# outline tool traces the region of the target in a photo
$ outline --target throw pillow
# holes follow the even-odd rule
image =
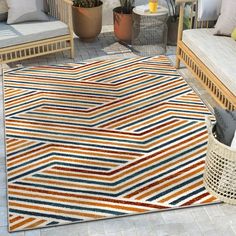
[[[215,26],[215,34],[217,35],[221,35],[230,36],[232,32],[236,25],[236,1],[234,0],[222,0],[221,13],[219,17]]]
[[[7,5],[6,0],[0,0],[0,21],[6,21],[7,19],[8,6]]]
[[[236,42],[236,28],[235,28],[232,33],[231,36]]]
[[[224,144],[230,146],[233,139],[236,128],[236,111],[228,111],[221,108],[214,108],[216,120],[216,135],[218,140]]]
[[[234,136],[234,137],[231,144],[231,147],[236,149],[236,130]]]
[[[7,22],[8,24],[12,24],[30,21],[46,21],[48,20],[48,16],[43,12],[44,10],[44,1],[42,0],[7,0],[8,8],[9,8],[8,13],[8,17]]]
[[[222,0],[199,0],[198,3],[198,20],[203,21],[216,21],[220,14],[221,4]]]

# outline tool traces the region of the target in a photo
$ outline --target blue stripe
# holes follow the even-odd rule
[[[186,93],[186,91],[183,91],[183,92],[176,94],[161,100],[152,102],[147,105],[138,107],[138,108],[131,110],[128,112],[126,111],[116,116],[112,116],[111,118],[104,120],[95,124],[95,126],[101,125],[107,122],[112,121],[119,118],[125,116],[123,115],[128,115],[132,113],[137,112],[141,110],[145,109],[162,102],[172,97],[175,97],[180,95]],[[91,118],[98,118],[102,116],[103,115],[109,114],[112,115],[112,113],[120,110],[125,108],[129,108],[134,105],[138,105],[139,103],[146,102],[149,100],[152,100],[157,97],[158,97],[166,92],[164,92],[161,92],[156,94],[136,101],[116,108],[100,114]],[[186,86],[182,84],[181,88]],[[170,91],[172,90],[168,90]],[[118,128],[117,130],[119,130]],[[90,120],[90,117],[89,118]]]
[[[130,148],[126,148],[114,146],[102,145],[87,143],[82,143],[78,142],[68,141],[63,140],[64,143],[75,145],[79,145],[92,147],[101,148],[107,150],[117,150],[134,152],[143,153],[148,153],[159,149],[160,148],[165,147],[165,146],[177,141],[181,140],[181,139],[185,138],[190,135],[195,134],[199,131],[207,130],[205,129],[207,128],[203,127],[190,132],[186,133],[181,136],[179,136],[174,139],[162,144],[162,145],[154,147],[154,148],[147,150],[143,150],[142,148],[138,149]],[[39,137],[24,136],[20,135],[7,135],[7,138],[20,138],[33,140],[49,142],[56,143],[60,143],[61,145],[61,141],[59,140],[43,138],[44,137],[39,138]]]
[[[177,155],[176,155],[166,160],[146,168],[140,171],[134,173],[113,183],[104,181],[103,182],[87,180],[83,179],[76,178],[76,179],[69,178],[50,175],[44,174],[34,174],[33,176],[38,178],[62,180],[70,182],[74,182],[90,184],[113,187],[123,183],[145,173],[161,166],[178,158],[179,158],[183,157],[181,156],[187,154],[193,150],[189,150]],[[203,159],[205,157],[205,153],[204,155],[198,156],[195,158],[191,160],[181,164],[167,171],[160,174],[154,176],[129,188],[122,191],[117,194],[122,195],[135,189],[142,186],[154,181],[166,175],[170,174],[174,171],[178,170],[196,161]]]
[[[9,208],[9,213],[15,213],[23,215],[31,216],[42,217],[52,218],[55,219],[69,221],[67,222],[83,221],[84,219],[68,217],[65,217],[61,215],[48,214],[46,213],[33,212],[32,209],[28,211],[15,209]]]
[[[90,208],[88,207],[84,207],[72,205],[65,204],[53,202],[44,201],[40,200],[30,199],[28,198],[26,199],[14,197],[9,197],[9,200],[21,202],[33,203],[34,204],[43,205],[46,209],[48,205],[49,206],[50,206],[67,209],[78,210],[100,213],[104,213],[114,215],[123,215],[126,213],[116,211],[108,210],[100,208],[95,208],[94,206]]]
[[[87,139],[92,140],[113,141],[121,143],[128,143],[144,145],[148,144],[151,142],[160,138],[163,138],[168,135],[172,133],[176,132],[180,130],[188,127],[196,123],[194,122],[196,121],[192,121],[190,122],[177,127],[173,127],[172,129],[165,132],[160,135],[153,136],[150,138],[144,141],[139,141],[123,139],[120,139],[108,137],[108,138],[90,135],[86,135],[69,133],[61,133],[60,130],[58,132],[52,131],[43,130],[29,129],[24,128],[26,127],[21,128],[13,127],[7,127],[8,130],[18,130],[26,132],[26,131],[29,132],[38,134],[42,133],[43,134],[48,134],[64,136],[71,137],[75,137],[85,139],[85,140],[82,141],[86,142],[86,138]]]
[[[205,187],[202,187],[198,189],[194,191],[193,191],[190,193],[183,196],[179,198],[174,201],[173,201],[169,204],[175,205],[182,201],[186,200],[184,199],[188,199],[188,198],[198,194],[206,190]]]
[[[77,155],[68,154],[53,152],[51,152],[42,156],[38,156],[37,158],[31,159],[29,161],[22,163],[18,165],[15,165],[7,169],[9,171],[11,171],[18,168],[23,167],[25,166],[33,163],[47,158],[51,156],[58,156],[82,159],[91,160],[97,160],[106,162],[119,163],[126,163],[127,161],[116,160],[101,158],[96,158],[83,156]],[[105,171],[110,169],[111,168],[94,167],[91,169],[98,170],[105,170]],[[70,163],[65,163],[65,165],[68,165]],[[84,168],[87,165],[83,165]],[[73,165],[76,167],[76,164]],[[88,167],[89,169],[89,166]]]
[[[47,226],[50,226],[59,224],[59,222],[53,221],[49,223],[48,222]]]
[[[44,143],[36,143],[38,144],[34,144],[25,148],[17,150],[18,151],[7,153],[7,156],[10,157],[18,154],[24,152],[28,151],[37,147],[45,145]]]
[[[67,163],[63,162],[55,161],[33,169],[29,171],[27,171],[21,174],[8,179],[8,183],[9,182],[13,181],[17,179],[25,176],[36,172],[51,166],[54,165],[64,166],[69,167],[73,167],[87,169],[91,170],[108,171],[110,170],[110,168],[100,167],[91,166],[81,165]],[[14,166],[8,169],[8,171],[10,171],[22,166],[25,166],[25,164],[20,164],[22,165]],[[38,158],[36,159],[41,159],[39,158]]]
[[[6,101],[4,102],[10,102],[8,101],[15,100],[17,98],[24,97],[28,95],[35,94],[37,93],[34,91],[28,91],[30,92],[26,92],[22,94],[12,96],[11,94],[11,97],[3,99]]]
[[[28,101],[16,104],[17,105],[10,106],[4,109],[6,110],[10,110],[14,108],[21,107],[22,105],[26,105],[34,103],[32,102],[44,101],[45,103],[40,104],[37,106],[49,105],[53,106],[57,106],[57,104],[50,104],[51,99],[53,101],[54,101],[71,102],[75,104],[78,103],[83,103],[87,105],[88,104],[100,105],[104,103],[92,102],[79,101],[77,100],[78,101],[68,100],[59,99],[45,98],[38,98]],[[45,101],[46,99],[47,101],[47,102]]]
[[[188,181],[184,181],[184,182],[173,187],[170,188],[172,189],[168,189],[146,200],[149,201],[153,201],[168,194],[181,188],[187,185],[188,184],[190,184],[200,179],[202,179],[203,175],[204,174],[201,174],[199,175],[187,180]]]
[[[114,95],[100,94],[95,94],[94,96],[94,93],[88,93],[79,91],[75,91],[74,89],[74,91],[66,90],[63,91],[59,89],[55,89],[49,88],[51,89],[45,88],[37,88],[38,91],[52,92],[58,92],[62,93],[62,91],[64,95],[67,94],[71,94],[86,95],[90,95],[94,98],[98,97],[101,98],[103,97],[108,98],[118,98],[121,96],[116,96],[113,94]],[[7,85],[8,88],[15,88],[22,89],[35,90],[35,88],[30,88],[26,86],[25,87],[23,86],[17,86]]]

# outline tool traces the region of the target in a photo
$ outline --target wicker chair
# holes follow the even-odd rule
[[[215,70],[211,69],[209,65],[204,62],[204,58],[197,56],[201,53],[196,53],[196,48],[195,50],[188,44],[183,40],[183,36],[184,32],[183,30],[184,12],[184,8],[186,3],[191,3],[192,7],[192,11],[191,18],[192,19],[191,26],[195,28],[195,32],[199,29],[205,32],[205,31],[210,30],[211,26],[214,25],[214,22],[202,21],[195,20],[198,18],[196,13],[197,5],[197,0],[179,0],[175,1],[180,5],[180,14],[179,25],[178,38],[176,58],[176,67],[179,68],[181,60],[187,67],[202,84],[208,91],[216,101],[224,107],[230,110],[234,110],[236,107],[236,99],[235,92],[236,84],[233,82],[226,82],[226,78],[220,77],[217,74]],[[225,42],[219,43],[223,48]],[[216,47],[215,53],[219,51],[219,47]],[[219,63],[218,68],[222,66],[226,66]],[[206,49],[205,53],[212,53]],[[236,42],[231,41],[236,47]],[[200,45],[196,41],[194,45]],[[223,37],[218,38],[223,41]],[[221,52],[226,51],[222,48]],[[235,76],[233,73],[231,77]],[[236,55],[231,53],[232,56]],[[204,30],[201,28],[207,28]]]
[[[72,1],[68,0],[47,0],[48,8],[48,15],[52,17],[57,19],[58,24],[64,24],[64,33],[54,33],[58,36],[52,36],[45,34],[43,39],[42,36],[42,31],[39,36],[40,40],[24,40],[27,42],[20,43],[20,33],[14,40],[19,40],[15,45],[1,46],[1,40],[0,43],[0,64],[12,62],[21,60],[53,53],[63,51],[70,51],[71,58],[75,57],[74,56],[73,27],[72,29]],[[4,32],[4,23],[5,27],[9,27],[3,22],[2,24]],[[36,23],[40,26],[39,22]],[[1,27],[0,29],[0,35],[1,33]]]

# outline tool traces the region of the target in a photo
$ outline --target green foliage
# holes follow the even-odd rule
[[[88,8],[96,7],[100,5],[101,5],[101,1],[99,0],[73,0],[73,5],[77,7],[81,7]]]
[[[123,13],[127,14],[131,14],[132,12],[132,10],[134,6],[135,0],[120,0],[120,5]]]

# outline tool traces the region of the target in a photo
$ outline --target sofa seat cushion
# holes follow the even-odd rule
[[[228,89],[236,96],[236,41],[229,37],[219,36],[214,36],[214,29],[192,29],[190,30],[185,30],[183,34],[183,41],[188,48],[209,68]]]
[[[50,19],[50,21],[44,22],[31,22],[9,25],[7,25],[6,22],[0,22],[0,48],[17,45],[21,44],[55,37],[69,34],[69,30],[67,25],[61,21]]]

